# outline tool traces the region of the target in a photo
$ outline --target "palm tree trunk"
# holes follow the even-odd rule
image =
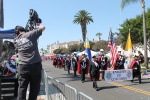
[[[86,23],[82,23],[81,21],[81,26],[82,32],[83,42],[85,42],[86,34],[87,32],[86,27]]]
[[[3,6],[3,0],[0,0],[0,27],[3,28],[4,26],[4,19]],[[3,41],[4,40],[0,39],[0,57],[1,55],[2,43]]]
[[[145,15],[145,4],[144,0],[141,0],[141,2],[143,13],[143,30],[144,44],[144,57],[145,55],[144,60],[145,64],[148,69],[148,63],[147,50],[147,44],[146,31],[146,22],[145,18],[146,20]]]
[[[100,36],[98,36],[99,40],[100,42]]]

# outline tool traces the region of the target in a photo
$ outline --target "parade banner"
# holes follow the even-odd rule
[[[133,69],[125,69],[123,70],[105,70],[105,81],[108,82],[118,81],[131,80],[133,79],[132,70]]]

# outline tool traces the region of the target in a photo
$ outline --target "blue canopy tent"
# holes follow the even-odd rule
[[[14,39],[15,34],[14,33],[14,29],[4,29],[0,28],[0,39]]]

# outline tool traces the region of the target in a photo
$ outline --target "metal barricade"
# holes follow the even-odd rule
[[[44,69],[42,69],[41,74],[42,74],[41,77],[41,81],[44,86],[45,86],[45,78],[44,73]]]
[[[49,91],[48,82],[48,78],[46,73],[44,69],[44,71],[45,83],[45,88],[46,96],[47,100],[50,100],[49,95]]]
[[[48,78],[53,86],[54,86],[54,88],[50,87],[48,88],[52,88],[54,91],[55,95],[53,99],[60,100],[66,100],[65,96],[64,95],[64,88],[65,84],[62,83],[57,80],[53,79],[55,78],[48,77]]]
[[[58,81],[58,88],[60,92],[59,97],[60,98],[62,99],[60,100],[66,100],[65,93],[65,84],[61,82]]]
[[[65,96],[67,100],[77,100],[77,95],[78,97],[77,93],[77,90],[74,88],[70,86],[65,84]]]
[[[48,87],[50,91],[51,94],[49,94],[49,97],[51,97],[51,100],[55,100],[56,99],[56,95],[57,91],[58,91],[56,87],[57,87],[56,84],[55,80],[54,79],[54,78],[48,76]]]
[[[49,93],[48,78],[48,77],[44,69],[42,69],[42,76],[41,80],[45,88],[46,98],[46,100],[50,100]],[[51,100],[52,100],[52,99],[51,98]]]
[[[41,80],[44,86],[45,86],[46,100],[93,100],[92,98],[88,96],[81,92],[78,93],[76,89],[72,87],[57,80],[51,77],[47,76],[47,75],[44,69],[42,69],[42,80]],[[50,94],[49,89],[53,90],[53,94]],[[51,96],[52,95],[54,96]]]
[[[78,95],[78,100],[92,100],[94,99],[90,97],[81,92],[79,92]]]

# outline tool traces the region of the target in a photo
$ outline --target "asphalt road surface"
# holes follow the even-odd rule
[[[70,74],[66,73],[68,72],[63,70],[65,69],[61,69],[53,67],[50,61],[44,61],[43,63],[43,67],[46,71],[48,76],[52,77],[58,80],[63,83],[67,84],[75,88],[78,92],[82,92],[87,95],[91,97],[95,100],[150,100],[150,79],[144,78],[142,78],[142,84],[139,84],[137,78],[132,84],[131,81],[112,82],[108,83],[104,81],[98,81],[97,84],[98,82],[99,91],[96,91],[92,86],[92,82],[90,81],[88,75],[86,78],[86,82],[84,83],[81,82],[81,77],[78,73],[77,77],[73,77],[73,73]]]

